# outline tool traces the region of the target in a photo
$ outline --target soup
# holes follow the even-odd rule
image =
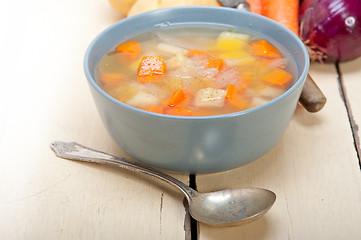
[[[98,84],[107,94],[124,103],[143,110],[161,114],[181,116],[207,116],[225,114],[242,111],[262,105],[281,95],[292,85],[294,72],[294,64],[288,55],[265,39],[254,35],[238,31],[199,26],[200,27],[174,27],[141,34],[128,41],[123,41],[108,52],[100,59],[96,69],[96,80]]]

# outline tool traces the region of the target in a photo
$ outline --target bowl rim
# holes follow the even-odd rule
[[[91,42],[86,50],[83,61],[83,67],[88,83],[98,92],[104,97],[117,105],[140,114],[161,118],[183,120],[189,121],[194,120],[217,119],[230,118],[259,111],[281,101],[297,89],[306,79],[309,70],[310,62],[308,52],[303,42],[299,38],[299,37],[286,27],[275,21],[261,15],[250,12],[227,7],[207,6],[182,6],[178,7],[171,7],[153,10],[141,13],[122,19],[106,28],[97,35]],[[304,67],[299,77],[296,81],[286,92],[262,105],[241,111],[225,114],[206,116],[178,116],[155,113],[143,110],[124,103],[112,97],[99,87],[95,80],[90,72],[89,63],[89,59],[94,45],[108,32],[119,26],[136,20],[141,17],[152,15],[162,12],[173,11],[189,11],[190,9],[197,10],[206,10],[230,12],[238,12],[238,14],[243,14],[248,15],[254,18],[259,18],[264,19],[261,21],[271,22],[275,24],[289,35],[295,43],[299,45],[305,58]]]

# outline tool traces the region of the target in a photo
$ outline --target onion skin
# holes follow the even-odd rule
[[[299,17],[300,21],[300,37],[308,47],[309,49],[311,60],[314,60],[330,62],[341,62],[351,60],[361,56],[361,0],[303,0],[300,7]]]

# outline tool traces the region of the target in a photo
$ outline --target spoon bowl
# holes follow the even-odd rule
[[[275,201],[276,196],[272,191],[260,188],[238,188],[205,193],[201,193],[191,188],[182,182],[166,174],[148,166],[136,162],[121,158],[83,146],[74,142],[67,142],[55,141],[51,143],[51,149],[55,152],[56,156],[67,159],[88,162],[113,165],[138,172],[141,172],[156,177],[172,185],[180,190],[185,196],[188,202],[190,215],[197,221],[214,225],[233,225],[252,221],[264,215],[271,207]]]
[[[257,219],[265,214],[275,202],[276,196],[273,192],[266,189],[258,188],[237,188],[233,189],[230,189],[206,193],[199,193],[191,199],[192,203],[189,210],[192,217],[203,223],[222,225],[236,224],[236,225],[250,222]]]

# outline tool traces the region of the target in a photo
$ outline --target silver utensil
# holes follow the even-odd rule
[[[181,191],[185,196],[188,202],[190,215],[197,221],[209,224],[226,225],[236,225],[252,221],[264,215],[271,207],[275,201],[276,195],[271,191],[259,188],[243,188],[231,189],[205,193],[201,193],[189,187],[182,182],[164,173],[152,168],[133,161],[128,160],[124,158],[120,158],[106,153],[91,149],[74,142],[67,142],[55,141],[51,143],[51,149],[55,152],[56,156],[67,159],[95,163],[112,165],[130,170],[147,174],[158,178],[172,185]]]

